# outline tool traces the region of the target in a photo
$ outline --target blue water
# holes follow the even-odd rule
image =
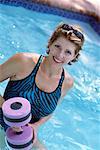
[[[71,73],[75,80],[74,86],[66,95],[62,103],[58,106],[51,119],[43,125],[41,127],[39,130],[39,137],[41,141],[45,144],[48,150],[100,150],[100,39],[98,36],[88,24],[74,20],[66,19],[65,18],[48,14],[44,14],[30,11],[20,7],[19,8],[2,5],[0,5],[0,63],[4,62],[10,57],[16,53],[21,52],[37,52],[35,53],[45,54],[47,42],[50,36],[58,23],[62,21],[66,21],[68,23],[75,24],[79,24],[83,27],[85,35],[85,42],[79,61],[75,63],[71,66],[65,66],[66,69]],[[4,131],[0,128],[0,150],[7,150],[4,139],[5,135]],[[0,86],[0,91],[2,95],[4,91],[7,81],[3,81]]]

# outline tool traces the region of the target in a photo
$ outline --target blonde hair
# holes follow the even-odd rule
[[[71,25],[63,23],[60,23],[56,28],[52,34],[48,42],[47,48],[48,48],[47,54],[49,54],[49,50],[50,52],[49,47],[55,40],[57,40],[58,37],[63,36],[68,40],[69,40],[76,45],[75,55],[76,54],[77,54],[75,58],[76,59],[74,59],[70,62],[67,64],[71,65],[71,62],[75,62],[78,61],[79,56],[80,54],[79,53],[82,48],[84,41],[84,37],[82,29],[79,25]],[[73,40],[72,38],[72,34],[74,34],[73,32],[74,29],[77,33],[77,31],[82,34],[82,38],[80,40],[75,34],[76,37],[77,38],[81,41],[79,42],[78,43],[76,39],[75,41],[75,37]],[[71,27],[73,30],[69,30],[63,29],[64,24],[65,25]]]

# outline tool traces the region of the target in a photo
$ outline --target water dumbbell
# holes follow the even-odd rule
[[[29,101],[27,99],[20,97],[13,97],[15,98],[11,98],[4,102],[2,108],[3,112],[3,116],[5,123],[9,126],[10,126],[6,131],[6,143],[8,147],[9,148],[13,150],[21,149],[26,150],[30,150],[32,148],[33,142],[33,137],[34,139],[33,134],[34,136],[33,131],[33,129],[29,126],[26,125],[30,122],[31,118],[31,107]],[[23,131],[19,132],[12,131],[14,130],[11,128],[15,126],[17,127],[21,127]]]

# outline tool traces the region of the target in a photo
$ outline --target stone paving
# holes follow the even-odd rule
[[[96,20],[96,21],[100,22],[100,0],[33,0],[31,1],[36,2],[46,4],[57,7],[62,8],[67,10],[71,10],[76,12],[80,12],[86,14],[90,16],[93,16]]]

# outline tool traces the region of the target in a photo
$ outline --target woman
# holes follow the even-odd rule
[[[16,54],[13,56],[0,66],[0,80],[1,82],[9,78],[11,78],[10,79],[5,90],[4,95],[1,99],[0,101],[1,105],[0,107],[2,107],[2,103],[6,100],[13,97],[23,97],[29,100],[30,104],[31,104],[32,118],[29,124],[34,130],[34,131],[36,137],[34,142],[34,146],[38,144],[37,135],[37,131],[38,127],[49,119],[56,108],[61,99],[65,96],[68,90],[73,86],[74,80],[72,76],[63,68],[63,65],[66,64],[70,65],[74,62],[77,61],[80,54],[79,53],[81,49],[84,42],[84,37],[80,29],[77,27],[63,23],[57,26],[57,27],[50,38],[48,42],[47,51],[48,56],[44,56],[34,53],[20,53]],[[6,130],[8,126],[4,124],[3,119],[1,119],[1,124],[5,129]],[[14,128],[12,129],[17,131],[17,132],[21,130],[21,128],[12,127]],[[1,111],[1,117],[2,115],[2,109],[0,109]]]

